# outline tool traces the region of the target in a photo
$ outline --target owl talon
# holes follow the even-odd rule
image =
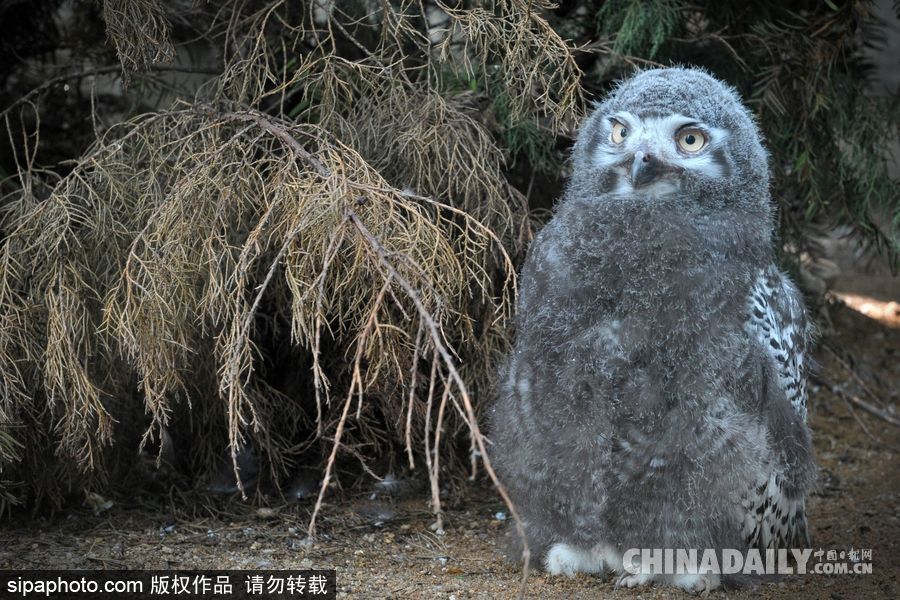
[[[707,575],[693,574],[689,575],[683,575],[678,577],[674,580],[674,584],[678,587],[692,594],[707,597],[711,591],[719,586],[719,582],[716,576],[711,577]]]
[[[574,577],[576,573],[580,572],[596,574],[602,572],[602,564],[593,558],[589,552],[561,543],[554,545],[546,555],[544,562],[547,572],[551,575],[564,575],[570,578]]]
[[[615,589],[626,588],[631,589],[649,584],[651,580],[651,575],[642,573],[635,574],[625,573],[618,578],[615,585]]]

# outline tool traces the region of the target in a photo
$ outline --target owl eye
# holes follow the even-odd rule
[[[677,142],[680,149],[685,152],[691,153],[695,153],[702,149],[707,143],[706,135],[701,131],[697,129],[686,129],[678,133],[677,138]]]
[[[611,136],[611,141],[616,144],[621,144],[628,135],[628,129],[621,123],[617,121],[613,121]]]

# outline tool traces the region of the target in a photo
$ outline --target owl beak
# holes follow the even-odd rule
[[[646,147],[642,146],[635,152],[631,170],[631,175],[632,185],[637,188],[646,185],[655,181],[662,176],[673,172],[671,166],[663,162],[653,155],[649,151]]]

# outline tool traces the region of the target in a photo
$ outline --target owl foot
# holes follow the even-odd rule
[[[698,594],[707,597],[710,591],[719,587],[720,581],[718,575],[694,574],[676,575],[672,581],[672,584],[692,594]]]
[[[573,578],[576,572],[595,573],[600,573],[603,568],[602,561],[592,555],[592,553],[563,543],[556,543],[548,552],[544,561],[546,571],[552,575],[563,575]]]
[[[615,585],[615,589],[624,588],[633,588],[643,586],[649,584],[652,580],[652,575],[643,573],[632,574],[628,573],[625,573],[620,576]]]

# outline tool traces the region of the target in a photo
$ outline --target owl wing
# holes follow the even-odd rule
[[[775,370],[779,385],[786,398],[805,422],[807,414],[806,367],[805,360],[809,335],[807,319],[799,290],[773,265],[759,273],[750,293],[749,304],[749,317],[746,325],[753,338],[763,347]]]
[[[800,423],[805,423],[807,415],[806,358],[809,334],[809,328],[799,290],[773,265],[758,274],[748,298],[748,318],[746,326],[751,338],[761,345],[774,373],[778,389],[773,392],[782,395],[800,417]],[[808,547],[809,540],[803,495],[791,497],[784,490],[784,471],[791,466],[773,464],[771,471],[755,481],[742,500],[742,534],[750,546],[762,549]]]

